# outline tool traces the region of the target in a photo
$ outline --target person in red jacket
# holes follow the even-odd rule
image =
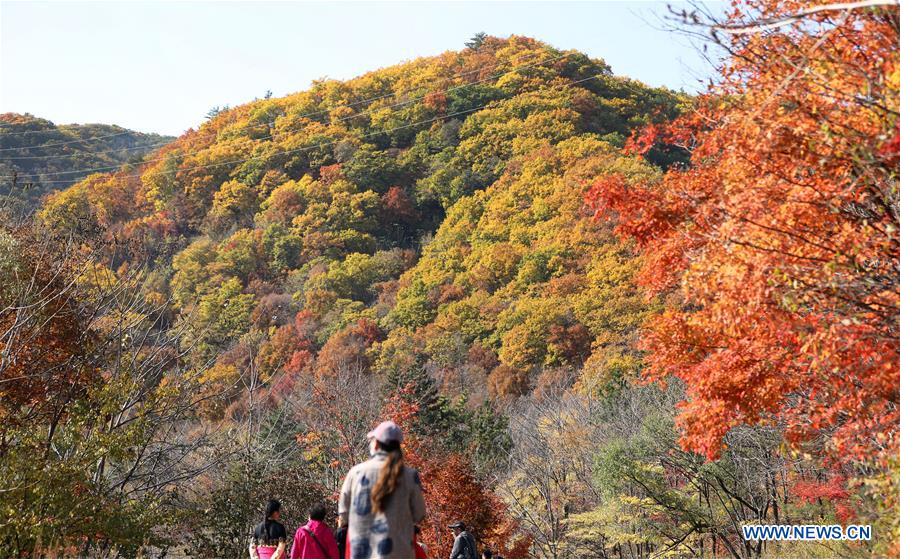
[[[420,541],[421,533],[421,529],[417,524],[414,529],[415,539],[415,545],[414,549],[415,553],[415,559],[428,559],[428,555],[429,551],[428,546],[424,543]]]
[[[337,543],[331,530],[324,521],[327,511],[325,505],[319,504],[311,508],[309,515],[309,521],[304,525],[299,527],[295,534],[291,550],[290,559],[340,559]]]

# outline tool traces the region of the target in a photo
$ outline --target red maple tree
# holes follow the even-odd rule
[[[652,141],[673,142],[691,149],[691,167],[670,169],[663,178],[630,185],[623,176],[608,176],[593,185],[587,200],[599,214],[616,214],[619,234],[634,239],[644,259],[641,282],[650,296],[664,295],[666,310],[649,321],[643,339],[649,379],[681,378],[688,395],[679,412],[685,446],[716,457],[726,431],[741,423],[774,422],[784,426],[791,443],[827,440],[827,453],[838,460],[884,457],[897,452],[896,428],[900,422],[900,359],[897,336],[900,205],[896,187],[898,133],[896,40],[900,26],[897,12],[884,9],[831,9],[806,14],[807,2],[744,1],[716,28],[730,54],[718,87],[699,101],[696,111],[670,128],[655,127],[630,143],[635,151],[645,153]]]
[[[456,521],[463,521],[475,535],[480,545],[497,551],[509,559],[523,559],[529,556],[530,538],[518,536],[518,525],[506,515],[506,508],[500,498],[476,478],[471,462],[461,454],[444,450],[436,442],[417,434],[413,428],[414,420],[419,410],[418,405],[410,402],[411,389],[401,389],[385,404],[384,415],[393,419],[405,431],[404,449],[405,462],[419,471],[427,506],[428,516],[422,524],[421,541],[428,546],[432,557],[449,556],[454,540],[447,526]]]

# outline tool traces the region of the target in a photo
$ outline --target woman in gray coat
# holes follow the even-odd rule
[[[404,465],[401,445],[403,436],[400,429],[393,421],[385,421],[368,434],[371,458],[353,467],[345,478],[340,495],[338,511],[340,524],[348,526],[348,543],[350,559],[414,559],[414,526],[425,518],[425,504],[418,471]]]

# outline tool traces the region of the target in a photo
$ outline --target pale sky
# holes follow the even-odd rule
[[[214,106],[237,105],[272,91],[276,97],[308,88],[312,80],[324,77],[344,79],[410,59],[463,48],[466,40],[479,31],[503,37],[513,34],[530,36],[562,49],[576,49],[606,61],[617,75],[625,75],[653,85],[695,92],[712,72],[706,59],[684,37],[662,29],[667,10],[665,2],[339,2],[28,2],[0,1],[0,112],[28,112],[60,124],[96,122],[121,125],[135,130],[176,135],[203,122],[205,114]]]

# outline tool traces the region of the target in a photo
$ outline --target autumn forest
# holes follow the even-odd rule
[[[0,116],[0,557],[246,557],[246,540],[268,497],[282,501],[285,523],[297,527],[313,502],[333,502],[348,468],[367,457],[366,432],[387,417],[404,428],[406,462],[420,471],[428,511],[421,537],[436,557],[448,557],[453,540],[445,526],[462,518],[482,544],[509,559],[804,558],[900,556],[900,288],[900,193],[896,182],[900,155],[900,12],[894,2],[823,3],[747,0],[716,20],[686,10],[679,25],[726,54],[708,90],[696,95],[655,87],[613,73],[603,60],[527,37],[476,35],[455,51],[389,66],[348,80],[319,79],[308,90],[211,111],[206,120],[177,139],[116,128],[60,126],[28,114]],[[743,540],[740,527],[749,524],[871,524],[871,541],[771,542]]]

